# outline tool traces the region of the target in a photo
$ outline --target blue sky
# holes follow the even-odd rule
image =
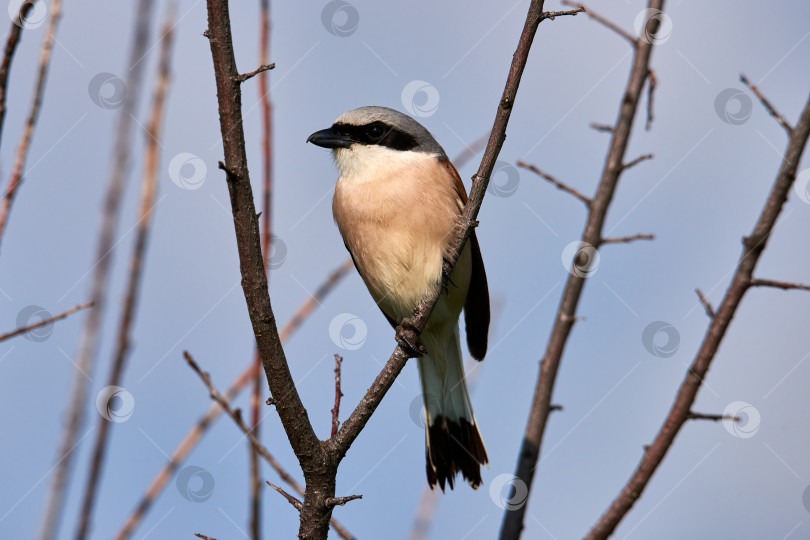
[[[793,123],[810,90],[810,4],[777,2],[762,17],[762,4],[747,1],[707,3],[667,2],[672,33],[653,51],[652,64],[658,78],[652,131],[637,120],[626,157],[652,153],[656,157],[625,172],[608,216],[606,236],[655,233],[655,241],[605,247],[585,288],[576,325],[566,348],[553,401],[565,409],[552,415],[528,507],[524,538],[560,539],[582,537],[623,485],[662,422],[708,324],[694,291],[697,286],[717,305],[778,169],[787,136],[738,80],[743,71]],[[305,143],[306,137],[357,105],[385,105],[415,115],[453,157],[489,131],[528,4],[483,2],[387,3],[353,0],[345,4],[320,2],[272,5],[271,83],[274,106],[274,231],[279,240],[270,288],[276,318],[283,323],[346,255],[329,207],[336,174],[329,152]],[[587,126],[614,122],[631,62],[628,43],[584,15],[543,22],[535,40],[500,157],[503,164],[482,207],[478,231],[495,312],[487,359],[475,368],[474,406],[491,462],[479,491],[463,485],[440,497],[429,538],[493,538],[501,525],[503,499],[497,488],[514,469],[538,369],[567,274],[562,252],[582,234],[583,204],[513,164],[524,159],[590,196],[598,181],[609,137]],[[132,397],[131,417],[114,425],[92,536],[107,539],[117,531],[179,440],[209,404],[208,393],[180,356],[187,349],[224,390],[252,358],[253,341],[242,292],[229,202],[223,174],[215,167],[222,155],[204,1],[180,1],[156,213],[128,370],[121,385]],[[745,432],[721,424],[697,422],[687,424],[642,498],[618,530],[616,538],[804,538],[810,534],[808,395],[810,298],[803,292],[756,289],[746,295],[697,400],[696,411],[720,414],[729,407],[746,415]],[[133,17],[130,5],[66,2],[37,133],[0,253],[0,326],[5,332],[31,304],[54,314],[87,300],[117,110],[100,107],[93,82],[101,72],[124,78]],[[44,342],[18,338],[0,344],[1,455],[0,530],[5,538],[36,535],[74,374],[74,359],[83,313],[58,323]],[[364,494],[334,514],[357,537],[407,538],[425,485],[423,430],[410,411],[420,392],[415,365],[409,363],[340,466],[337,494]],[[334,394],[332,354],[343,354],[343,418],[362,395],[394,348],[393,332],[353,271],[285,347],[293,375],[318,435],[327,437]],[[217,422],[187,462],[190,491],[207,490],[200,503],[173,482],[163,493],[135,537],[182,538],[199,531],[216,538],[242,538],[247,527],[247,442],[229,419]],[[136,217],[144,138],[139,127],[117,240],[104,331],[81,435],[87,435],[99,419],[94,398],[106,385]],[[810,195],[792,191],[756,274],[764,278],[810,283],[807,232],[810,228]],[[0,162],[5,187],[27,110],[45,25],[26,30],[12,68]],[[239,70],[248,72],[258,65],[258,2],[234,2],[232,21]],[[258,86],[253,80],[242,87],[248,152],[255,190],[260,177]],[[289,537],[297,530],[297,514],[286,501],[268,489],[263,500],[266,538]],[[73,536],[91,446],[91,436],[79,445],[60,538]],[[262,439],[292,473],[298,468],[274,412],[267,408]],[[602,2],[593,7],[631,33],[643,2]],[[145,126],[159,48],[153,28],[138,121]],[[659,320],[675,329],[672,342],[644,340],[644,330]],[[459,169],[468,187],[481,155]],[[275,484],[277,476],[266,467],[262,476]],[[167,6],[157,2],[156,25]],[[352,325],[335,334],[335,321]],[[798,166],[810,176],[810,158]]]

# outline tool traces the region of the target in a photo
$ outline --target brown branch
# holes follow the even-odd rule
[[[744,238],[742,255],[739,260],[734,276],[712,320],[699,349],[680,387],[674,403],[649,449],[625,486],[587,536],[589,540],[608,538],[639,497],[669,450],[677,434],[688,419],[697,394],[730,324],[744,295],[751,285],[753,272],[772,232],[796,176],[797,167],[810,135],[810,95],[795,127],[791,132],[784,157],[768,198],[750,236]]]
[[[528,169],[549,182],[561,190],[573,196],[582,202],[588,207],[591,208],[592,200],[577,190],[558,180],[554,177],[546,173],[534,165],[519,160],[516,164],[520,167]]]
[[[633,235],[622,237],[615,237],[603,238],[600,243],[600,245],[609,244],[626,243],[630,243],[639,240],[654,240],[655,236],[652,234],[641,233]]]
[[[270,254],[272,235],[272,106],[270,99],[268,83],[268,74],[264,70],[259,74],[258,85],[261,106],[263,175],[262,212],[261,226],[263,262],[269,285],[270,275]],[[263,483],[261,477],[261,470],[258,452],[251,445],[249,449],[250,473],[250,523],[252,540],[261,540],[261,507]],[[254,361],[257,368],[253,383],[251,402],[251,425],[256,437],[260,437],[262,381],[261,370],[262,361],[258,348],[254,347]],[[269,0],[260,0],[259,66],[267,66],[269,62],[270,28],[270,11]]]
[[[8,78],[12,61],[17,47],[20,41],[20,37],[24,26],[23,22],[34,5],[34,2],[23,2],[20,7],[17,17],[12,22],[9,34],[7,39],[2,62],[0,65],[0,136],[1,138],[3,128],[6,110],[6,98],[8,86]]]
[[[612,133],[613,131],[613,126],[612,126],[593,122],[588,125],[593,129],[600,132]]]
[[[636,47],[638,46],[638,39],[611,21],[602,16],[597,14],[590,8],[588,8],[583,4],[566,0],[562,0],[561,4],[580,8],[586,12],[590,17],[616,33]]]
[[[576,311],[587,278],[578,272],[570,272],[557,312],[557,317],[541,363],[527,425],[517,463],[515,476],[525,483],[530,493],[532,483],[549,415],[556,377],[565,347],[576,318]],[[652,45],[648,40],[633,40],[634,45],[632,67],[624,94],[620,102],[618,117],[612,132],[608,153],[596,193],[589,208],[586,226],[580,241],[597,247],[602,239],[602,229],[621,174],[624,170],[623,164],[631,130],[645,82],[648,76]],[[523,528],[523,521],[528,503],[517,509],[505,512],[500,535],[500,539],[517,539]],[[650,18],[645,30],[654,35],[659,23],[658,18]],[[663,0],[650,0],[649,8],[663,10]]]
[[[275,490],[283,496],[290,504],[300,512],[302,511],[304,505],[300,500],[294,497],[287,493],[281,488],[268,481],[266,483]]]
[[[147,127],[140,203],[135,241],[129,267],[128,282],[117,337],[116,349],[107,386],[119,386],[131,345],[131,337],[142,280],[142,276],[157,191],[157,182],[160,159],[160,143],[165,112],[165,106],[170,80],[173,31],[175,20],[175,4],[169,4],[163,25],[163,34],[156,86],[153,99],[151,116]],[[106,451],[108,436],[112,423],[106,418],[99,416],[94,447],[89,464],[90,471],[86,483],[76,539],[81,540],[88,536],[94,504]]]
[[[339,418],[340,402],[343,395],[341,391],[341,365],[343,358],[339,355],[335,353],[335,367],[334,371],[335,375],[335,395],[334,406],[331,411],[332,415],[332,429],[330,438],[334,438],[337,433],[339,425]]]
[[[343,506],[347,503],[353,500],[362,499],[362,495],[353,495],[349,496],[332,498],[328,498],[325,503],[330,506],[339,506],[337,505]]]
[[[11,208],[14,198],[24,178],[24,170],[33,136],[41,107],[57,29],[62,16],[61,0],[54,0],[51,6],[51,15],[41,51],[37,78],[31,104],[24,128],[23,135],[18,147],[13,168],[6,191],[0,204],[0,244],[1,244],[8,221]]]
[[[163,491],[175,472],[196,446],[209,427],[218,419],[222,412],[222,407],[214,401],[208,410],[188,432],[174,451],[169,460],[158,473],[152,481],[133,512],[127,519],[115,538],[119,540],[130,538],[158,497]],[[282,343],[285,344],[306,319],[340,281],[353,267],[353,262],[349,259],[334,270],[318,288],[315,293],[306,300],[279,333]],[[234,381],[224,395],[229,402],[234,400],[263,369],[252,362]],[[353,538],[339,522],[332,517],[331,525],[341,537],[349,540]],[[297,483],[292,487],[303,495],[303,489]]]
[[[654,71],[650,68],[649,72],[647,110],[647,119],[645,127],[645,130],[650,131],[654,117],[654,94],[658,81],[657,77]]]
[[[360,403],[333,438],[323,442],[318,440],[294,384],[278,334],[262,263],[259,232],[248,171],[241,111],[241,92],[233,49],[227,0],[208,0],[208,34],[214,66],[228,185],[232,206],[244,295],[271,391],[281,422],[306,479],[306,492],[301,512],[299,534],[300,538],[322,538],[326,536],[332,509],[325,501],[334,497],[336,471],[340,462],[407,361],[408,353],[399,345]],[[494,165],[505,138],[505,131],[534,34],[540,22],[547,18],[542,11],[543,0],[532,0],[507,82],[481,166],[474,178],[471,193],[449,247],[444,275],[449,275],[474,225]],[[413,320],[414,334],[418,337],[438,298],[443,284],[439,284],[417,308]]]
[[[86,318],[77,353],[77,369],[74,378],[66,424],[60,444],[44,517],[41,540],[50,540],[55,536],[66,496],[65,492],[68,478],[73,463],[72,454],[77,443],[79,430],[83,419],[88,391],[88,380],[86,374],[92,373],[101,327],[111,260],[110,254],[114,248],[120,204],[129,168],[133,119],[141,84],[142,73],[145,62],[140,61],[147,52],[153,0],[140,0],[137,7],[133,43],[130,52],[126,83],[127,97],[120,109],[115,138],[113,164],[105,197],[91,288],[91,298],[95,306]]]
[[[779,113],[771,103],[764,95],[757,86],[750,82],[750,81],[744,74],[740,74],[740,79],[756,96],[771,116],[773,116],[776,120],[787,132],[789,136],[792,134],[793,129],[781,113]]]
[[[200,538],[204,540],[216,540],[215,538],[204,535],[200,533],[194,533],[196,537]]]
[[[626,170],[642,162],[654,158],[653,154],[649,153],[640,156],[637,158],[627,163],[622,165],[622,169]]]
[[[713,319],[716,315],[716,314],[711,304],[700,289],[696,287],[695,291],[699,298],[700,302],[704,309],[708,317]]]
[[[587,11],[581,6],[573,10],[561,11],[544,12],[542,16],[546,19],[553,20],[559,16],[575,16],[579,13]]]
[[[93,302],[89,302],[84,304],[78,305],[50,318],[38,322],[33,324],[18,328],[10,332],[4,334],[0,334],[0,343],[6,340],[28,332],[53,323],[63,319],[78,311],[88,308],[93,307]]]
[[[687,415],[687,420],[704,420],[717,421],[728,420],[736,422],[740,421],[739,417],[720,414],[713,414],[699,413],[690,411]]]
[[[771,280],[761,279],[756,279],[752,278],[750,282],[750,286],[756,287],[760,286],[778,288],[785,290],[794,290],[792,289],[810,291],[810,286],[803,284]]]
[[[258,68],[248,73],[236,75],[235,79],[236,81],[241,83],[259,74],[264,72],[275,68],[275,63],[270,64],[263,64]]]

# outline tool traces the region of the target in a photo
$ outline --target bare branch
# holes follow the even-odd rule
[[[750,282],[750,286],[759,287],[757,286],[778,288],[785,290],[790,290],[795,289],[799,290],[810,291],[810,286],[804,284],[762,279],[754,279],[752,278]]]
[[[21,140],[18,147],[13,168],[6,191],[0,204],[0,244],[2,242],[14,197],[22,182],[25,165],[41,107],[57,29],[62,16],[61,0],[54,0],[51,6],[51,16],[41,51],[37,78],[32,100]],[[22,17],[23,9],[19,13]]]
[[[152,481],[133,512],[128,518],[116,536],[117,540],[129,539],[140,524],[154,502],[163,491],[174,473],[197,445],[209,427],[218,419],[222,412],[222,407],[215,401],[207,411],[188,432],[172,454],[169,460],[158,473]],[[279,332],[282,344],[286,343],[314,310],[353,267],[350,257],[336,268],[308,299],[304,302],[294,315]],[[262,367],[251,363],[236,379],[227,390],[224,397],[230,402],[238,396],[258,374],[262,374]],[[354,537],[333,517],[330,523],[335,531],[344,539],[350,540]],[[303,488],[293,480],[292,488],[303,495]],[[275,404],[271,397],[267,405]]]
[[[564,349],[576,319],[576,312],[586,279],[582,273],[571,272],[569,276],[557,312],[557,316],[540,367],[526,429],[518,456],[515,475],[525,484],[530,493],[531,487],[542,446],[542,441],[549,415],[555,382]],[[624,169],[623,165],[631,130],[648,74],[653,45],[649,41],[633,39],[634,49],[629,79],[619,106],[618,118],[612,131],[609,149],[596,193],[589,206],[586,226],[580,241],[597,247],[602,239],[602,229],[620,177]],[[523,528],[523,521],[528,504],[524,504],[519,508],[505,512],[500,535],[501,540],[518,539]],[[661,18],[651,17],[644,31],[654,36]],[[650,0],[649,8],[660,10],[663,8],[663,0]],[[629,35],[619,32],[629,39]]]
[[[587,11],[581,6],[573,10],[545,12],[543,14],[543,18],[553,20],[559,16],[566,16],[568,15],[575,16],[579,13]]]
[[[326,504],[333,507],[338,505],[342,506],[349,502],[353,500],[362,499],[362,495],[351,495],[351,496],[328,498],[326,500]]]
[[[776,120],[787,132],[789,136],[792,134],[793,129],[781,113],[779,113],[771,103],[764,95],[757,86],[750,82],[748,78],[743,74],[741,74],[740,79],[756,96],[771,116],[773,116]]]
[[[588,535],[587,540],[604,539],[611,535],[620,522],[641,495],[689,416],[698,392],[730,324],[744,295],[753,283],[753,273],[795,180],[797,168],[810,136],[810,95],[795,128],[791,132],[783,160],[765,205],[754,227],[752,234],[744,239],[743,250],[730,285],[726,292],[680,387],[676,399],[654,441],[627,483]]]
[[[34,2],[22,2],[16,19],[12,21],[10,31],[7,39],[2,62],[0,65],[0,137],[2,133],[6,110],[6,97],[8,85],[8,77],[12,61],[24,26],[23,22],[34,5]]]
[[[600,132],[612,133],[613,131],[613,126],[593,122],[588,125],[593,129]]]
[[[292,496],[286,492],[281,488],[268,481],[266,483],[275,490],[283,496],[290,504],[300,512],[303,507],[303,503],[298,499]]]
[[[204,540],[216,540],[215,538],[204,535],[200,533],[195,533],[195,536]]]
[[[636,47],[638,44],[638,39],[611,21],[602,16],[597,14],[590,8],[588,8],[583,4],[566,0],[562,0],[561,4],[580,8],[586,12],[593,19],[616,33],[629,42],[632,46]]]
[[[331,438],[335,437],[337,433],[339,425],[339,418],[340,402],[343,395],[341,391],[341,365],[343,358],[339,355],[335,353],[335,367],[334,371],[335,375],[335,397],[334,406],[331,411],[332,415],[332,425]]]
[[[708,317],[713,319],[716,315],[716,314],[712,306],[701,290],[698,288],[696,288],[695,291],[699,298],[700,302],[704,308],[705,311]]]
[[[631,236],[619,237],[605,238],[601,240],[600,244],[609,244],[626,243],[630,243],[639,240],[654,240],[655,236],[652,234],[639,233]]]
[[[628,163],[622,165],[622,169],[626,170],[642,162],[654,158],[654,154],[648,153],[640,156],[633,160]]]
[[[131,343],[132,328],[135,318],[142,278],[143,269],[157,191],[157,182],[160,159],[160,143],[165,112],[165,104],[169,86],[175,14],[174,4],[169,4],[163,25],[163,35],[157,79],[150,120],[147,128],[146,147],[136,237],[129,266],[128,282],[118,330],[116,347],[107,386],[116,386],[120,384]],[[99,415],[95,442],[89,465],[90,470],[86,482],[76,538],[82,540],[88,536],[94,504],[106,451],[109,430],[113,423]]]
[[[534,165],[521,161],[517,161],[517,166],[530,170],[542,178],[551,183],[559,189],[573,196],[582,202],[589,208],[592,204],[592,200],[577,190],[567,185],[541,170]]]
[[[687,420],[706,420],[715,421],[730,420],[735,422],[739,422],[741,418],[734,416],[719,414],[711,414],[699,413],[691,411],[687,415]]]
[[[75,306],[55,316],[38,322],[33,324],[18,328],[10,332],[0,335],[0,343],[6,340],[56,322],[65,318],[78,311],[88,308],[93,307],[93,302],[89,302],[87,303]]]
[[[650,131],[654,117],[654,93],[658,82],[657,77],[654,71],[650,68],[648,75],[648,89],[647,112],[647,119],[645,127],[645,130]]]
[[[240,74],[235,77],[235,80],[240,83],[245,81],[261,73],[275,68],[275,62],[270,64],[264,64],[255,70],[244,74]]]
[[[79,430],[86,408],[88,389],[88,380],[84,373],[92,373],[102,324],[110,267],[116,239],[119,210],[128,174],[135,107],[140,93],[143,68],[148,63],[140,61],[147,53],[150,31],[153,0],[141,0],[137,3],[134,30],[134,38],[129,55],[126,80],[127,96],[119,110],[113,155],[113,162],[104,199],[90,295],[95,307],[88,313],[79,342],[76,361],[78,368],[75,372],[67,420],[59,447],[43,522],[41,540],[50,540],[55,537],[63,506],[67,497],[65,493],[68,479],[73,462],[73,451],[77,443]]]

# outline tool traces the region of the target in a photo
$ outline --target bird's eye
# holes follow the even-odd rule
[[[385,130],[383,125],[375,123],[370,125],[366,128],[366,133],[369,138],[373,140],[377,140],[381,138],[385,134]]]

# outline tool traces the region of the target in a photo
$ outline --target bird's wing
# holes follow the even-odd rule
[[[469,242],[471,253],[471,278],[464,308],[465,329],[468,348],[472,356],[477,360],[483,360],[487,350],[488,332],[490,320],[490,311],[488,287],[485,270],[479,244],[474,230],[470,233]],[[454,177],[456,190],[461,204],[460,212],[468,200],[466,190],[458,172],[448,159],[441,163],[450,173]]]

